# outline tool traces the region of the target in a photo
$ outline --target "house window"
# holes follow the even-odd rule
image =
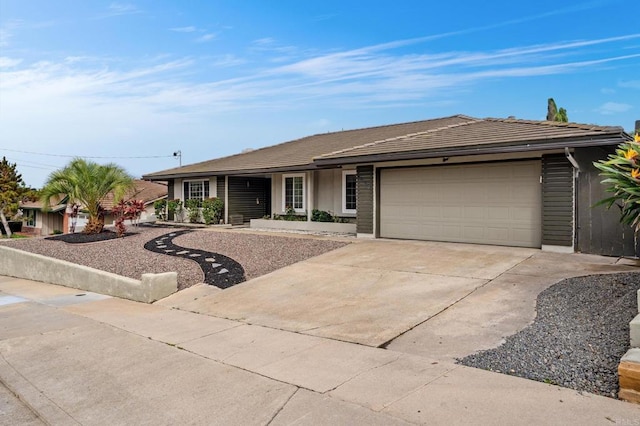
[[[24,211],[25,226],[30,227],[35,227],[36,225],[36,211],[34,210],[29,209]]]
[[[356,184],[357,180],[356,171],[343,171],[342,178],[342,207],[343,213],[349,213],[356,214],[357,200]]]
[[[293,208],[297,212],[305,212],[305,174],[283,175],[283,211],[285,211],[289,208]]]
[[[201,200],[209,198],[209,180],[199,180],[195,181],[185,181],[183,184],[183,197],[185,201],[189,199],[194,199]]]

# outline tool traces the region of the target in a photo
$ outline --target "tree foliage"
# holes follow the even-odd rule
[[[126,227],[124,224],[124,220],[130,220],[133,225],[137,226],[142,212],[145,210],[144,201],[140,200],[130,200],[126,201],[122,200],[112,208],[112,213],[115,218],[115,224],[116,232],[119,237],[123,237],[126,232]]]
[[[17,212],[20,202],[34,197],[35,191],[25,185],[21,175],[17,170],[17,165],[10,163],[4,156],[0,164],[0,220],[8,237],[12,236],[8,224],[8,220]]]
[[[636,130],[633,142],[621,144],[616,150],[615,154],[609,155],[607,159],[594,162],[594,166],[601,171],[600,175],[605,178],[601,183],[607,186],[606,191],[613,195],[600,201],[595,205],[605,205],[608,209],[617,204],[621,211],[620,221],[633,227],[636,234],[640,229],[640,131]]]
[[[547,115],[546,120],[549,121],[564,122],[568,122],[568,117],[567,112],[565,108],[560,108],[558,109],[556,104],[553,98],[549,98],[548,101],[547,111]]]
[[[52,198],[61,195],[65,195],[69,197],[68,203],[76,203],[86,210],[89,216],[88,222],[84,229],[84,233],[98,233],[102,231],[104,224],[103,208],[100,203],[111,191],[114,195],[114,203],[120,201],[125,194],[134,188],[133,178],[123,169],[114,163],[103,165],[80,158],[75,158],[64,168],[50,174],[41,193],[41,199],[45,207],[49,206]]]

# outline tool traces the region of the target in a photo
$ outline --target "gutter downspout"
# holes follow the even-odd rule
[[[574,252],[578,247],[578,231],[579,227],[578,220],[578,200],[579,180],[580,168],[578,163],[571,153],[568,147],[565,147],[565,155],[568,161],[570,162],[574,169],[574,184],[573,197],[574,201],[573,222],[573,231],[574,235],[573,238]]]
[[[565,146],[565,155],[569,162],[571,163],[575,170],[575,178],[577,178],[580,172],[580,168],[577,162],[570,152],[569,148]]]

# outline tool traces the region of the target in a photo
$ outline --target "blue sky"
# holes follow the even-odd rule
[[[164,1],[0,0],[0,153],[16,163],[27,184],[40,187],[50,172],[67,164],[70,155],[101,157],[95,161],[118,163],[135,176],[179,165],[171,153],[180,149],[184,165],[318,133],[462,114],[480,117],[513,117],[544,120],[548,96],[567,109],[570,121],[621,126],[630,131],[640,115],[640,32],[637,24],[640,8],[638,0],[492,2],[360,1]]]

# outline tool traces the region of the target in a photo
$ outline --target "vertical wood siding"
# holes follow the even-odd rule
[[[228,182],[229,186],[228,197],[228,206],[229,216],[234,215],[242,215],[245,222],[251,219],[261,218],[270,213],[270,198],[271,186],[270,179],[265,178],[243,177],[229,177]]]
[[[374,223],[374,190],[374,168],[371,166],[361,166],[357,167],[357,180],[356,184],[357,198],[357,233],[368,234],[373,234],[374,230],[373,222]]]
[[[593,162],[602,159],[606,159],[609,154],[614,152],[614,147],[600,147],[596,148],[578,148],[574,155],[581,169],[578,180],[577,213],[578,230],[577,247],[579,252],[612,256],[640,256],[640,247],[630,226],[620,224],[620,209],[615,206],[608,210],[603,206],[593,207],[597,202],[609,196],[609,193],[605,192],[606,186],[601,184],[603,178],[599,175],[599,171],[593,166]]]
[[[573,246],[574,210],[574,204],[573,167],[564,155],[550,155],[542,157],[542,175],[543,180],[542,187],[542,245]]]

